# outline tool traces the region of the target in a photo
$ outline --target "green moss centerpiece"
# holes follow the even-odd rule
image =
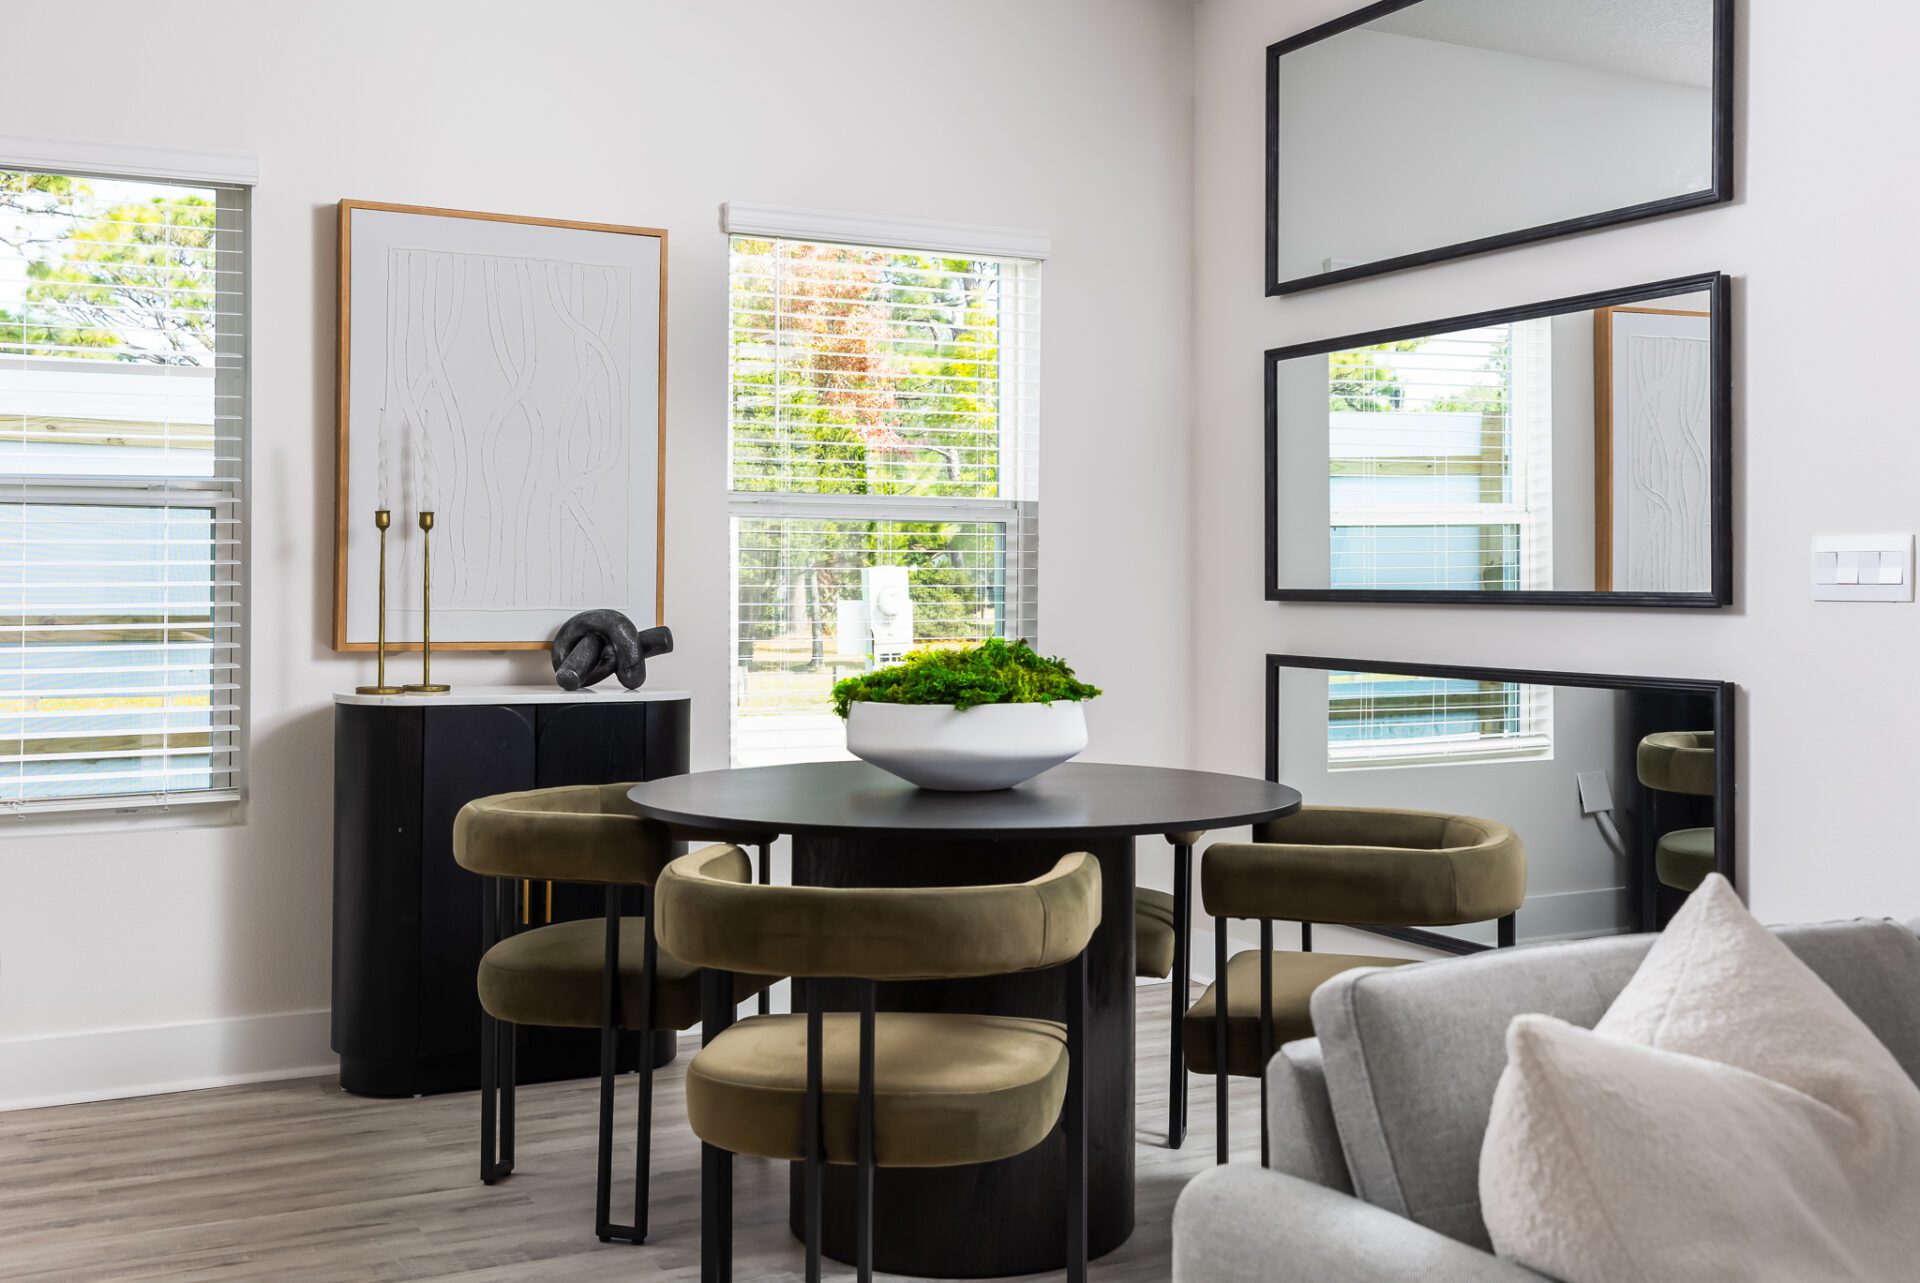
[[[1026,641],[991,639],[973,648],[915,650],[901,663],[840,681],[833,690],[835,711],[848,721],[847,748],[856,756],[925,788],[953,791],[982,791],[1015,786],[1080,753],[1088,743],[1082,703],[1102,694],[1099,688],[1079,680],[1063,660],[1039,655]]]

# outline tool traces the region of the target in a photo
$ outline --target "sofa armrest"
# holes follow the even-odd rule
[[[1317,1038],[1284,1043],[1268,1065],[1270,1168],[1342,1193],[1351,1193],[1353,1189],[1327,1089],[1321,1048]]]
[[[1207,1170],[1184,1188],[1173,1215],[1173,1283],[1488,1283],[1544,1283],[1542,1275],[1439,1234],[1385,1210],[1315,1184],[1248,1164],[1232,1164]]]

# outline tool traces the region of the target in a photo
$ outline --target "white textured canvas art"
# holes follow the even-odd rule
[[[389,641],[418,641],[421,611],[418,512],[433,510],[433,640],[504,645],[543,642],[568,615],[588,608],[616,607],[640,622],[656,618],[662,236],[640,230],[603,230],[350,205],[346,415],[345,641],[361,645],[375,638],[377,595],[375,507],[389,507]]]

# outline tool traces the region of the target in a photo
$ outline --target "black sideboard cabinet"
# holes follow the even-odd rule
[[[456,691],[450,696],[335,696],[332,1048],[340,1057],[341,1086],[357,1094],[392,1097],[471,1089],[479,1086],[480,1013],[474,981],[481,943],[482,879],[456,866],[452,851],[453,818],[467,801],[491,794],[542,787],[644,780],[688,771],[689,703],[685,692],[575,692],[530,687]],[[521,1027],[516,1031],[519,1081],[536,1082],[598,1074],[598,1031]],[[603,915],[605,894],[598,888],[536,883],[525,886],[516,911],[528,926]],[[622,1070],[637,1065],[639,1036],[628,1034],[619,1052]],[[657,1064],[673,1057],[673,1035],[660,1033],[653,1051]],[[638,892],[631,892],[624,911],[639,913]]]

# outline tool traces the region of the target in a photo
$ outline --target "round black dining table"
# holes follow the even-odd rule
[[[782,833],[792,838],[792,875],[795,885],[912,887],[1010,883],[1038,877],[1066,852],[1089,851],[1102,863],[1102,921],[1088,950],[1087,1107],[1089,1122],[1089,1251],[1096,1257],[1124,1243],[1134,1224],[1134,837],[1231,827],[1289,815],[1301,805],[1300,793],[1285,785],[1233,775],[1138,766],[1068,763],[1011,789],[966,794],[923,790],[864,762],[842,761],[699,772],[637,784],[629,795],[642,813],[672,824],[722,831]],[[879,1271],[925,1277],[1000,1277],[1058,1269],[1064,1264],[1067,1169],[1066,1143],[1058,1129],[1044,1144],[1013,1158],[962,1168],[880,1169],[875,1177],[874,1256]],[[880,1010],[975,1012],[1063,1020],[1066,979],[1056,970],[971,980],[882,984]],[[853,1168],[828,1166],[822,1250],[843,1262],[853,1256]],[[827,1010],[856,1010],[855,990],[844,982],[797,982],[823,985]],[[790,1223],[801,1232],[799,1164],[791,1181]]]

